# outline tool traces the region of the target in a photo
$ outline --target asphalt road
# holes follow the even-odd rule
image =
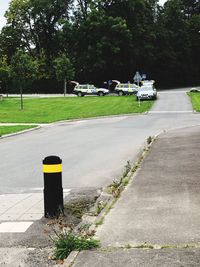
[[[101,187],[110,183],[121,174],[124,166],[128,160],[134,161],[142,148],[148,136],[152,136],[167,130],[195,125],[200,125],[200,115],[192,112],[192,108],[188,97],[185,92],[180,90],[174,91],[160,92],[151,113],[144,115],[126,116],[69,122],[46,126],[36,131],[0,140],[0,194],[5,193],[14,193],[32,191],[43,188],[42,161],[46,156],[53,155],[57,155],[61,157],[63,161],[63,188],[94,187]]]

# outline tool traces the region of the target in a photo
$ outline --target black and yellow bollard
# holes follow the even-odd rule
[[[64,209],[63,202],[63,198],[62,177],[62,161],[59,157],[55,156],[49,156],[44,159],[43,162],[44,184],[44,216],[47,218],[58,218],[60,214],[63,214]]]

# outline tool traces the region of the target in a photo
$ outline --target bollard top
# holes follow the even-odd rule
[[[57,164],[61,164],[62,162],[62,160],[57,156],[50,156],[46,157],[43,161],[43,164],[48,165]]]

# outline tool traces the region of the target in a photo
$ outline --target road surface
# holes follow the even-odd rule
[[[9,193],[15,193],[35,191],[43,188],[42,161],[46,156],[53,155],[57,155],[61,157],[63,161],[63,187],[68,189],[86,187],[102,187],[109,184],[122,173],[124,166],[128,160],[134,161],[149,136],[153,136],[157,134],[171,129],[191,126],[200,125],[200,115],[193,112],[188,96],[184,90],[167,91],[159,92],[157,101],[149,114],[96,119],[62,123],[55,125],[48,125],[38,130],[21,135],[0,139],[0,194]]]

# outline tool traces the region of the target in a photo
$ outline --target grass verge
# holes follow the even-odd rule
[[[18,132],[28,129],[31,129],[36,127],[38,126],[32,125],[27,125],[29,126],[23,125],[18,125],[14,126],[0,126],[0,137],[4,135],[5,135]]]
[[[24,123],[28,122],[37,123],[48,123],[57,121],[62,120],[74,119],[87,118],[110,115],[115,115],[137,113],[142,113],[147,111],[153,106],[153,101],[142,101],[139,106],[135,96],[125,96],[121,97],[115,96],[109,96],[107,97],[87,97],[79,98],[75,97],[71,98],[70,97],[62,98],[50,98],[28,99],[24,99],[24,110],[20,110],[20,99],[14,98],[5,98],[0,104],[0,122],[7,122]]]
[[[195,111],[200,112],[200,93],[196,92],[189,92],[188,94],[191,100],[193,108]]]

